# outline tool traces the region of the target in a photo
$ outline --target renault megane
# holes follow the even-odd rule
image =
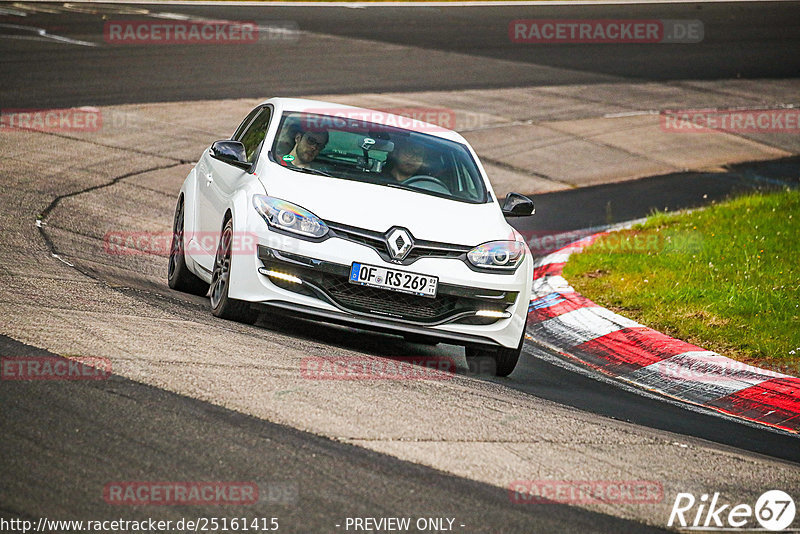
[[[215,142],[204,153],[181,186],[176,209],[168,275],[170,288],[208,294],[214,316],[253,324],[262,310],[400,334],[411,340],[439,341],[465,346],[467,357],[490,356],[496,360],[496,375],[505,376],[513,371],[522,347],[533,274],[533,258],[524,240],[504,218],[532,214],[534,205],[529,198],[511,192],[501,205],[475,152],[461,135],[448,129],[393,114],[310,100],[274,98],[252,109],[230,139]]]

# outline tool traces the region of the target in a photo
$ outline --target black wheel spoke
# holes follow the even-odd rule
[[[227,226],[221,237],[216,256],[212,278],[212,287],[210,296],[212,308],[218,308],[226,292],[230,274],[231,252],[231,232]]]

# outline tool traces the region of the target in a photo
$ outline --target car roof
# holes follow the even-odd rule
[[[273,104],[281,112],[310,112],[324,115],[328,114],[336,116],[341,115],[348,117],[364,119],[374,123],[389,126],[396,126],[404,129],[447,139],[466,144],[466,140],[457,132],[438,125],[429,123],[405,116],[391,113],[385,110],[375,110],[316,100],[307,99],[275,97],[264,102]],[[454,116],[454,112],[443,108],[436,108],[421,106],[403,106],[400,110],[411,112],[417,109],[421,112],[446,113],[450,116]]]

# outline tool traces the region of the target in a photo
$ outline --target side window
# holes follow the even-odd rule
[[[458,160],[455,164],[455,168],[457,175],[458,186],[457,187],[458,192],[453,192],[459,197],[472,200],[476,200],[480,199],[481,195],[476,183],[477,178],[473,176],[469,169],[465,165],[463,161]]]
[[[233,140],[239,140],[242,134],[246,127],[250,124],[253,119],[261,110],[261,108],[256,108],[250,112],[237,128],[234,134],[231,138]]]
[[[248,161],[253,163],[258,149],[264,139],[271,117],[271,110],[268,106],[260,109],[255,117],[242,133],[234,139],[243,143]]]

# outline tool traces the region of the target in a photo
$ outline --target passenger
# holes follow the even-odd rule
[[[418,175],[425,161],[425,150],[423,146],[419,144],[405,141],[396,141],[394,150],[390,153],[382,172],[385,176],[398,182],[402,182],[413,176]]]
[[[299,131],[294,135],[295,144],[290,153],[281,159],[296,167],[307,168],[324,148],[328,142],[329,136],[327,131]]]
[[[280,132],[278,138],[275,151],[278,158],[288,155],[296,144],[295,139],[297,133],[302,131],[298,118],[290,117],[286,119]]]

